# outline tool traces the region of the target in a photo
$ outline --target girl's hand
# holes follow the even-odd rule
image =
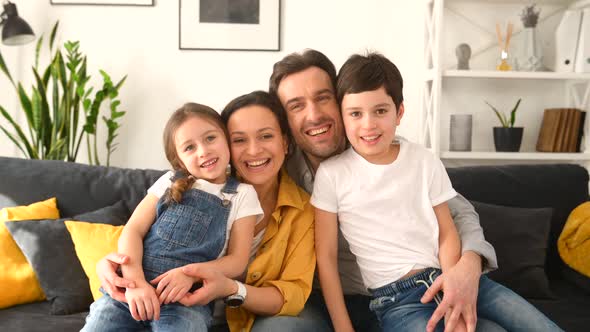
[[[187,275],[182,272],[182,267],[167,271],[150,282],[154,285],[157,285],[156,292],[159,298],[159,302],[162,304],[177,302],[186,295],[196,281],[195,279]]]
[[[158,302],[158,298],[153,287],[145,281],[138,281],[136,284],[136,288],[128,288],[125,293],[125,297],[129,306],[130,313],[135,320],[158,320],[160,316],[160,303]]]

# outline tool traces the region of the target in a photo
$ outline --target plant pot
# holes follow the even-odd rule
[[[524,127],[515,127],[511,128],[503,127],[494,127],[493,130],[494,142],[496,151],[501,152],[518,152],[521,144],[523,133]]]

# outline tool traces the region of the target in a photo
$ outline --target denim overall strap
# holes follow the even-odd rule
[[[237,188],[239,184],[239,182],[234,177],[230,176],[229,176],[226,181],[225,185],[224,186],[221,190],[222,193],[232,194],[236,194],[237,192]]]
[[[224,246],[227,233],[227,222],[232,205],[231,200],[236,192],[238,181],[229,177],[222,189],[222,198],[199,189],[191,188],[184,193],[180,203],[173,202],[166,202],[164,196],[158,203],[157,218],[144,239],[144,249],[143,266],[147,281],[171,269],[194,263],[210,261],[218,258]]]

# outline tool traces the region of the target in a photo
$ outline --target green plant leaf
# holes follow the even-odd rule
[[[127,78],[127,75],[125,75],[115,86],[115,88],[117,91],[120,90],[121,87],[125,82]]]
[[[46,90],[42,83],[42,81],[37,71],[33,68],[34,75],[37,82],[37,86],[39,91],[41,111],[41,123],[43,143],[47,152],[50,149],[52,129],[53,125],[50,118],[49,107]]]
[[[5,134],[17,147],[23,154],[24,155],[31,159],[33,159],[30,155],[30,154],[25,151],[20,144],[16,138],[2,126],[0,124],[0,130],[2,130]]]
[[[510,127],[514,127],[515,121],[516,112],[521,102],[521,99],[519,99],[514,107],[510,113]]]
[[[0,68],[8,78],[12,84],[12,85],[16,87],[14,82],[7,67],[1,52],[0,53]]]
[[[37,159],[38,157],[32,148],[27,138],[21,128],[13,119],[7,111],[0,105],[0,112],[3,116],[12,126],[15,130],[17,134],[20,141],[25,147],[28,152],[30,157]],[[15,142],[16,138],[10,134],[2,127],[4,132]]]
[[[492,105],[489,102],[485,101],[486,104],[493,110],[500,122],[503,127],[508,127],[508,122],[505,116],[500,112]]]
[[[65,159],[64,156],[64,151],[66,140],[64,139],[59,139],[54,142],[53,143],[47,154],[47,158],[50,159],[57,160],[61,160]]]
[[[43,35],[41,35],[36,45],[35,52],[35,68],[38,69],[39,56],[40,54],[41,48],[43,41]]]
[[[60,51],[56,52],[56,58],[57,66],[56,70],[57,70],[59,74],[58,76],[62,86],[63,92],[67,91],[67,78],[66,67],[64,61],[63,56]]]
[[[20,102],[22,108],[25,113],[29,126],[33,126],[34,122],[33,121],[33,117],[31,101],[21,84],[19,81],[18,86],[18,94]]]
[[[59,20],[58,22],[57,20],[53,27],[50,36],[50,52],[52,52],[55,39],[59,24]]]

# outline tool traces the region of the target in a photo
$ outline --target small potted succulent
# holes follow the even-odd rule
[[[500,127],[493,127],[493,134],[496,151],[501,152],[518,152],[521,144],[524,128],[522,127],[514,127],[517,110],[521,102],[519,98],[515,105],[511,111],[509,117],[503,112],[501,112],[495,107],[486,101],[486,104],[494,111],[502,126]]]

